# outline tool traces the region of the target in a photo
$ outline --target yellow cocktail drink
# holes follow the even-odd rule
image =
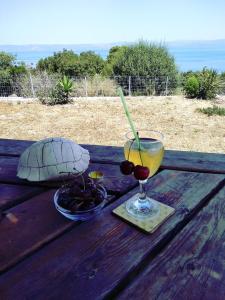
[[[147,167],[150,169],[150,173],[149,177],[153,176],[157,171],[159,168],[163,158],[164,152],[164,148],[162,142],[158,140],[154,139],[145,138],[141,138],[140,141],[140,146],[138,146],[136,141],[134,140],[128,140],[124,146],[124,150],[125,158],[130,161],[134,163],[134,165],[139,165]]]

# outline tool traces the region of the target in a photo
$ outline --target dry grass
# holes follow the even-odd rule
[[[114,99],[78,99],[72,104],[57,106],[45,106],[38,103],[34,103],[0,102],[0,137],[3,138],[37,140],[42,139],[47,137],[60,136],[73,139],[79,143],[113,145],[124,145],[124,133],[130,129],[124,113],[119,98]],[[165,145],[167,149],[177,149],[182,150],[224,153],[225,147],[225,118],[221,116],[215,116],[209,117],[199,112],[196,112],[196,108],[201,108],[212,106],[213,102],[185,99],[179,95],[172,97],[139,97],[127,99],[129,108],[137,128],[145,128],[159,130],[165,134]],[[224,103],[220,103],[220,107],[225,107]]]

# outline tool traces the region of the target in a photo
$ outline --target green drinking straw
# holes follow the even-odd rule
[[[123,92],[121,87],[119,87],[118,90],[118,95],[120,96],[125,112],[131,128],[136,141],[139,149],[140,149],[140,140],[138,135],[136,131],[132,120],[130,114],[124,97]]]

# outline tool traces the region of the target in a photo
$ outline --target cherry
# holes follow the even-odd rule
[[[148,167],[145,167],[140,165],[136,165],[134,169],[134,175],[137,180],[144,180],[148,178],[150,171]]]
[[[128,175],[132,174],[132,173],[134,170],[134,164],[131,162],[127,160],[126,160],[122,162],[121,161],[120,168],[121,173],[125,174],[123,175]]]

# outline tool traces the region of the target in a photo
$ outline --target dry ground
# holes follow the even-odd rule
[[[0,138],[39,140],[48,137],[59,136],[73,139],[79,143],[113,145],[123,145],[125,140],[123,134],[129,130],[129,126],[122,108],[123,107],[118,97],[113,99],[78,99],[72,104],[57,106],[45,106],[38,103],[27,103],[15,101],[12,102],[0,101]],[[215,116],[209,117],[201,113],[196,112],[196,108],[212,106],[213,103],[209,101],[191,100],[185,99],[181,96],[175,96],[171,97],[139,97],[127,99],[127,103],[137,128],[143,128],[159,130],[165,134],[165,145],[167,149],[177,149],[182,150],[225,153],[225,117],[221,116]],[[222,101],[219,105],[225,107],[225,105]]]

